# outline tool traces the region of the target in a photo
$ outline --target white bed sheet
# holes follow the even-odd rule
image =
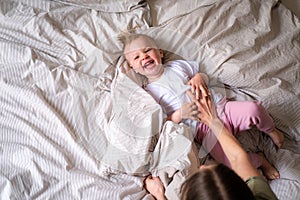
[[[296,16],[277,1],[270,0],[232,1],[114,1],[49,1],[29,0],[13,1],[5,0],[0,2],[0,156],[1,173],[0,178],[0,195],[2,199],[153,199],[143,188],[144,175],[150,171],[173,176],[174,169],[180,170],[179,179],[188,175],[191,158],[189,154],[180,154],[172,169],[162,167],[161,170],[146,168],[135,175],[124,170],[107,165],[102,156],[120,156],[107,149],[106,127],[111,121],[113,106],[112,100],[113,86],[119,75],[115,69],[122,64],[121,45],[117,39],[118,34],[129,29],[152,35],[156,38],[163,49],[172,54],[166,54],[165,59],[172,59],[175,54],[185,59],[199,61],[201,70],[213,78],[217,78],[229,86],[225,90],[229,97],[240,100],[249,99],[259,99],[274,118],[277,127],[285,133],[285,140],[284,148],[277,151],[269,138],[253,130],[242,135],[240,139],[246,149],[254,150],[263,149],[269,159],[281,173],[281,179],[270,182],[272,188],[280,199],[299,200],[300,183],[300,167],[299,163],[300,147],[300,97],[299,93],[300,61],[300,21]],[[167,124],[158,143],[157,152],[169,151],[169,146],[162,141],[173,141],[171,129],[175,131],[178,137],[185,137],[187,142],[191,140],[187,135],[185,127]],[[172,190],[179,187],[170,184],[168,189]],[[155,123],[158,118],[154,117],[149,120]],[[126,143],[126,148],[135,146]],[[128,160],[117,164],[124,165]],[[154,115],[150,111],[147,116]]]

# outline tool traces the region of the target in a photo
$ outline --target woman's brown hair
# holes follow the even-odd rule
[[[211,168],[206,168],[199,171],[187,179],[182,186],[181,191],[181,199],[184,200],[254,200],[254,197],[251,191],[243,180],[232,170],[226,166],[222,164],[217,164],[210,167]]]

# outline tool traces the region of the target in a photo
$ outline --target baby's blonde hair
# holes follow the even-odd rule
[[[121,34],[118,38],[119,40],[119,42],[120,40],[123,45],[123,49],[122,49],[124,53],[124,51],[125,47],[131,43],[133,41],[139,38],[144,38],[150,41],[158,48],[155,40],[151,37],[145,34],[131,33],[125,33]]]

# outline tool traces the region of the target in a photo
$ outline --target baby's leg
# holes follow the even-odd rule
[[[203,153],[204,152],[208,153],[218,162],[222,163],[231,168],[231,167],[230,163],[225,154],[217,138],[213,132],[203,123],[199,123],[196,136],[195,138],[198,143],[201,144],[201,148],[203,148]],[[201,151],[202,153],[202,150],[200,150]]]
[[[232,127],[232,130],[235,136],[239,132],[250,129],[254,124],[259,130],[264,132],[269,135],[277,147],[282,148],[284,138],[282,133],[276,129],[273,120],[261,104],[260,102],[254,101],[228,101],[225,106],[225,113],[229,122]]]
[[[267,133],[271,138],[278,148],[282,148],[284,140],[284,136],[282,132],[275,128],[274,130],[268,133]]]

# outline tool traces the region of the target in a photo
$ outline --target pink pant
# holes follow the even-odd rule
[[[268,133],[272,131],[275,127],[273,120],[261,104],[261,102],[255,101],[227,101],[223,103],[222,109],[217,109],[218,114],[220,118],[224,123],[225,127],[235,136],[240,132],[250,129],[252,126],[256,126],[258,130]],[[199,123],[197,133],[195,138],[200,144],[205,145],[205,147],[214,159],[225,164],[230,167],[230,164],[214,134],[210,130],[204,123]],[[257,167],[261,166],[262,161],[258,155],[254,153],[249,153],[249,155],[253,165]]]

